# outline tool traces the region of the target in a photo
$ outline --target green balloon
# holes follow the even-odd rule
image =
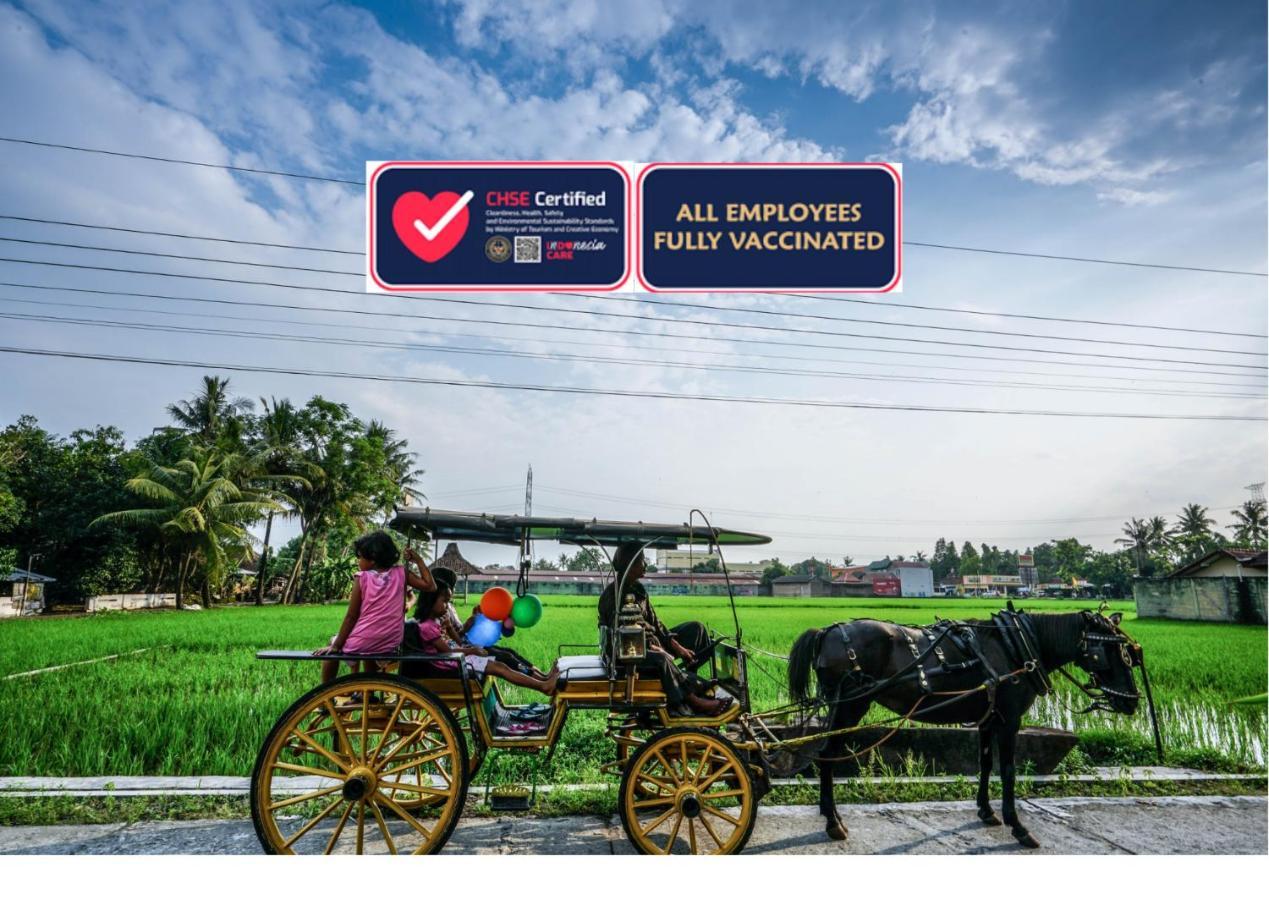
[[[512,606],[511,617],[517,627],[524,628],[533,627],[542,617],[542,603],[536,595],[526,594],[515,599]]]

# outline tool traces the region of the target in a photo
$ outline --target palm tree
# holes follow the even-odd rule
[[[229,398],[230,380],[216,376],[203,376],[203,390],[188,401],[179,401],[168,406],[167,411],[177,424],[193,434],[202,445],[211,447],[225,437],[235,441],[242,435],[242,416],[253,408],[252,402],[245,398]]]
[[[232,477],[243,462],[234,455],[222,456],[211,450],[197,450],[190,457],[170,466],[154,465],[149,474],[131,479],[125,485],[127,489],[151,504],[146,507],[109,513],[98,518],[91,524],[114,522],[156,527],[169,551],[176,554],[176,605],[182,607],[186,583],[199,565],[203,567],[203,591],[205,599],[210,600],[210,585],[222,581],[231,562],[237,563],[252,541],[244,526],[281,507],[264,492],[243,490]]]
[[[1269,518],[1266,513],[1266,503],[1262,500],[1251,500],[1244,503],[1242,507],[1233,511],[1234,520],[1232,524],[1235,533],[1233,538],[1237,544],[1251,548],[1264,548],[1269,530]]]
[[[1183,507],[1176,525],[1170,532],[1175,544],[1183,548],[1181,563],[1186,563],[1203,555],[1218,541],[1212,530],[1216,523],[1208,514],[1207,508],[1193,502]]]
[[[289,400],[281,400],[260,398],[263,413],[257,421],[259,433],[254,452],[266,477],[288,481],[301,488],[311,487],[311,479],[321,478],[321,469],[304,459],[300,443],[302,432],[302,422],[299,412]],[[271,509],[267,515],[265,532],[258,570],[256,605],[261,605],[266,587],[268,558],[270,548],[271,532],[275,511]],[[283,505],[282,514],[289,517],[296,514],[296,500],[280,491],[274,499]]]
[[[1151,542],[1151,529],[1148,523],[1138,518],[1133,518],[1123,524],[1122,531],[1125,537],[1117,538],[1114,542],[1132,548],[1136,562],[1137,576],[1142,576],[1145,559]]]

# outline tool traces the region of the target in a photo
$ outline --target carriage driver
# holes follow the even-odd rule
[[[729,698],[712,698],[705,695],[709,685],[702,679],[674,664],[677,657],[689,667],[698,662],[698,656],[708,651],[710,643],[707,628],[701,622],[689,621],[668,629],[661,623],[651,605],[648,593],[639,580],[647,571],[641,545],[634,543],[624,543],[619,545],[613,556],[616,579],[606,587],[599,600],[599,625],[613,626],[616,621],[619,602],[617,587],[624,573],[622,595],[633,594],[648,630],[648,654],[645,665],[655,669],[660,677],[671,709],[675,714],[720,715],[733,701]]]

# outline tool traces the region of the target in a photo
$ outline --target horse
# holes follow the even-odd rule
[[[1081,688],[1094,699],[1090,707],[1132,715],[1140,702],[1132,669],[1141,663],[1141,648],[1119,629],[1121,615],[1089,611],[1034,615],[1014,610],[1012,604],[989,621],[939,622],[923,629],[863,618],[805,632],[796,640],[789,656],[788,682],[792,699],[805,706],[827,705],[825,750],[819,759],[820,807],[830,839],[845,840],[848,832],[833,800],[833,764],[843,757],[848,735],[842,732],[858,724],[874,702],[908,719],[935,724],[975,723],[978,729],[980,770],[976,801],[978,818],[989,827],[1003,824],[990,807],[988,790],[995,742],[1000,762],[1003,822],[1022,846],[1034,849],[1040,845],[1018,818],[1014,796],[1016,739],[1023,717],[1039,695],[1052,689],[1048,674],[1072,662],[1089,674],[1089,684]],[[819,684],[818,698],[809,697],[809,676],[813,666]]]

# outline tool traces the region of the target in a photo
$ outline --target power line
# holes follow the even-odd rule
[[[341,179],[332,177],[190,160],[85,147],[66,144],[0,136],[0,141],[28,146],[88,153],[155,162],[186,165],[266,176],[275,176],[365,187],[364,180]],[[904,245],[977,253],[986,253],[1062,261],[1088,263],[1242,276],[1269,277],[1269,273],[1218,268],[1142,262],[1017,251],[1011,251],[904,240]]]
[[[682,325],[779,333],[804,334],[909,344],[920,344],[1097,359],[1109,359],[1148,362],[1170,362],[1188,365],[1257,369],[1269,369],[1269,367],[1162,357],[1136,356],[990,344],[929,338],[907,337],[850,332],[826,332],[816,329],[746,323],[714,322],[695,319],[676,319],[640,314],[535,306],[522,303],[410,294],[405,296],[456,305],[589,316],[653,322],[662,325]],[[361,277],[356,273],[202,257],[193,257],[153,252],[0,237],[0,242],[38,244],[87,250],[181,259],[191,261],[222,263]],[[1168,348],[1199,352],[1262,357],[1263,352],[1199,348],[1173,347]],[[262,281],[237,281],[262,286],[317,290],[322,289]],[[137,272],[203,280],[235,281],[231,279],[170,273]],[[1035,336],[1043,340],[1068,340],[1083,343],[1084,339],[1076,338]],[[0,258],[0,261],[15,261],[31,263],[35,261]],[[106,271],[135,271],[107,268]]]
[[[1049,385],[1043,383],[873,375],[833,371],[741,366],[725,366],[670,362],[651,359],[630,359],[572,354],[551,354],[499,349],[427,345],[383,340],[361,340],[252,330],[246,331],[96,319],[78,319],[47,315],[0,313],[0,318],[15,320],[191,334],[301,343],[314,343],[373,348],[388,348],[448,354],[541,360],[555,362],[583,362],[595,364],[805,377],[818,377],[895,383],[914,383],[1091,393],[1210,398],[1264,399],[1262,394],[1093,387],[1076,385]],[[287,320],[274,320],[246,317],[225,317],[257,322],[272,322],[280,324],[308,324]],[[46,302],[0,296],[0,301],[41,305]],[[47,305],[82,306],[87,305],[53,303]]]
[[[1050,519],[951,520],[901,519],[880,519],[813,515],[801,513],[796,514],[724,507],[698,502],[699,507],[712,511],[728,514],[749,515],[767,518],[820,521],[834,523],[860,524],[920,525],[959,527],[1001,525],[1057,525],[1119,520],[1124,521],[1134,517],[1129,515],[1070,517]],[[540,484],[539,488],[548,492],[614,502],[627,502],[665,508],[681,508],[681,504],[676,504],[639,498],[563,488]],[[1233,505],[1210,508],[1214,512],[1227,511],[1239,507]]]
[[[326,287],[231,278],[223,276],[199,275],[18,258],[0,257],[0,261],[26,265],[86,270],[278,288],[365,297],[364,292]],[[752,339],[706,335],[680,335],[666,334],[659,337],[686,340],[808,348],[894,355],[939,357],[981,360],[982,355],[924,351],[909,351],[880,348]],[[644,334],[623,329],[611,329],[555,323],[500,322],[483,318],[478,320],[449,317],[428,317],[415,314],[422,318],[438,318],[442,320],[516,325],[520,327],[600,333],[629,334]],[[1142,371],[1198,374],[1195,370],[1126,365],[1100,362],[1049,360],[1027,360],[1038,364],[1085,368],[1105,368]],[[1153,358],[1091,354],[1076,354],[1060,351],[1034,351],[1030,348],[1001,348],[1011,352],[1042,352],[1067,356],[1085,356],[1154,362]],[[1162,361],[1186,365],[1262,370],[1267,367],[1238,364],[1166,359]],[[405,295],[411,299],[442,300],[451,299],[416,295]],[[536,307],[512,307],[530,310],[565,312],[569,311]],[[1241,372],[1219,372],[1211,373],[1244,378]],[[664,323],[671,322],[653,317],[653,321]],[[1023,361],[1010,357],[1002,361]],[[624,313],[610,316],[630,317]],[[479,301],[450,301],[455,302],[483,302]]]
[[[1110,419],[1193,421],[1240,421],[1265,422],[1265,418],[1252,416],[1139,413],[1110,413],[1078,411],[1000,409],[784,398],[675,393],[658,391],[603,389],[578,386],[525,384],[504,382],[450,379],[263,366],[245,364],[165,359],[56,350],[28,347],[0,346],[0,352],[40,357],[74,359],[180,368],[203,369],[425,385],[608,397],[725,403],[729,404],[827,409],[861,409],[885,411],[937,412],[986,415]]]
[[[154,299],[182,302],[328,313],[344,315],[454,322],[477,321],[481,324],[511,327],[554,327],[528,323],[505,323],[497,321],[456,319],[451,317],[362,309],[185,296],[64,286],[41,285],[0,281],[0,286],[47,291],[60,291],[132,298],[145,300]],[[993,374],[1050,376],[1056,373],[1025,370],[923,365],[917,366],[900,363],[851,360],[852,364],[862,365]],[[1187,379],[1144,379],[1134,376],[1087,375],[1066,372],[1066,377],[1090,380],[1162,383],[1232,387],[1252,387],[1244,383]],[[630,349],[631,345],[597,343],[593,341],[569,341],[534,337],[539,343],[609,349]],[[11,299],[12,302],[55,305],[112,311],[147,311],[117,306]],[[439,334],[477,339],[511,342],[519,336],[444,332],[431,332],[427,336]],[[654,349],[735,358],[737,354],[718,351],[634,345],[640,349]],[[166,310],[151,310],[154,314],[217,319],[236,319],[245,318],[218,314],[203,314]],[[754,358],[820,362],[820,358],[779,354],[747,353],[744,358]],[[321,322],[295,322],[304,325],[383,332],[381,327]],[[689,336],[636,334],[632,332],[617,331],[641,338],[656,337],[677,340],[696,340]],[[1236,378],[1265,378],[1254,374],[1231,373],[1214,373]],[[287,320],[251,319],[255,321],[294,322]],[[418,335],[422,332],[402,332]],[[1039,360],[1038,364],[1053,364]]]
[[[723,307],[699,303],[624,297],[619,294],[596,295],[578,292],[552,291],[552,295],[721,311],[734,314],[742,313],[882,325],[887,326],[1077,341],[1188,350],[1193,347],[1021,333],[989,329],[980,329],[788,312],[749,308]],[[1020,318],[1029,320],[1096,325],[1102,327],[1138,328],[1176,332],[1263,339],[1269,335],[1174,326],[1166,326],[962,309],[948,307],[873,301],[844,297],[827,297],[796,293],[781,293],[774,295],[833,302],[847,302],[886,307],[996,317]],[[0,220],[7,220],[165,237],[265,247],[275,249],[297,250],[364,256],[364,251],[357,251],[148,230],[21,216],[0,214]],[[361,276],[362,273],[208,258],[175,256],[179,258],[303,271]],[[25,242],[111,251],[115,249],[36,241]],[[135,251],[115,250],[158,256],[171,255]]]

